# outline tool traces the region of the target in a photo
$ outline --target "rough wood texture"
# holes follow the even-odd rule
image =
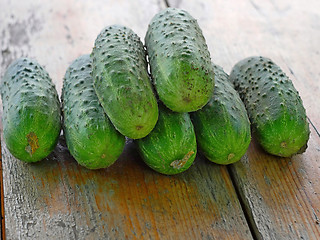
[[[69,64],[80,55],[90,53],[94,44],[94,41],[103,27],[113,24],[120,24],[125,25],[131,28],[143,39],[149,22],[155,13],[165,6],[163,2],[159,0],[145,1],[136,1],[122,0],[116,1],[110,0],[106,1],[102,0],[97,0],[88,2],[72,0],[70,1],[56,0],[45,2],[38,0],[17,1],[4,0],[0,0],[0,6],[2,6],[0,17],[0,32],[1,36],[0,43],[1,52],[0,59],[0,76],[1,78],[7,66],[15,59],[22,56],[34,58],[42,65],[46,68],[57,87],[59,94],[62,87],[62,79]]]
[[[6,233],[9,239],[16,238],[23,239],[27,238],[40,239],[52,238],[57,239],[122,239],[126,238],[149,239],[174,239],[178,237],[189,239],[205,238],[212,239],[251,239],[251,235],[234,190],[226,168],[211,163],[199,157],[196,164],[183,174],[171,177],[158,174],[148,168],[143,164],[138,155],[133,143],[128,143],[124,153],[114,165],[105,170],[91,171],[78,166],[72,158],[61,140],[58,146],[52,155],[43,161],[36,164],[26,164],[13,158],[7,149],[3,147],[4,163],[6,226]]]
[[[319,178],[320,174],[320,146],[315,137],[315,131],[312,129],[312,134],[309,144],[309,150],[304,154],[290,158],[283,158],[271,156],[266,153],[253,141],[247,153],[247,157],[240,162],[235,164],[231,167],[232,173],[237,187],[239,191],[254,230],[258,239],[319,239],[320,233],[320,182]]]
[[[232,177],[243,202],[255,237],[259,239],[320,239],[320,186],[319,182],[320,170],[320,111],[318,106],[320,101],[320,84],[319,80],[320,72],[319,67],[320,57],[318,44],[320,39],[320,2],[315,0],[306,2],[297,0],[265,1],[250,0],[244,1],[209,1],[171,0],[168,5],[186,9],[197,19],[205,34],[214,61],[222,66],[229,72],[234,64],[243,58],[255,55],[261,55],[269,57],[279,64],[293,81],[303,100],[310,120],[311,133],[308,150],[304,154],[290,158],[279,158],[268,155],[253,141],[245,157],[238,163],[230,167]]]
[[[232,184],[226,167],[215,165],[200,158],[187,172],[177,176],[168,177],[156,173],[145,166],[134,148],[133,143],[129,143],[119,160],[111,167],[105,170],[91,171],[80,167],[69,154],[62,139],[56,149],[47,159],[35,164],[26,164],[12,157],[2,141],[3,159],[5,222],[7,239],[143,239],[200,239],[251,239],[252,237]],[[117,23],[129,26],[143,38],[149,22],[152,17],[159,9],[164,7],[164,1],[98,1],[69,1],[55,0],[50,2],[36,1],[16,1],[0,0],[0,5],[4,7],[0,16],[1,48],[2,54],[0,58],[1,65],[0,77],[11,61],[20,56],[34,57],[48,70],[60,93],[62,84],[62,78],[69,63],[81,54],[90,52],[96,36],[104,26]]]

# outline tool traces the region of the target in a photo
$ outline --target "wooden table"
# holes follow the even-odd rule
[[[149,22],[158,11],[168,6],[183,8],[190,12],[198,21],[206,38],[214,62],[221,65],[228,73],[236,62],[248,56],[261,55],[271,58],[289,75],[302,98],[307,112],[311,133],[308,150],[304,154],[288,158],[280,158],[266,154],[257,144],[254,138],[246,154],[240,162],[226,167],[211,163],[202,156],[198,156],[194,165],[185,173],[171,177],[158,174],[147,167],[141,160],[132,142],[128,142],[124,152],[114,165],[105,170],[91,171],[80,167],[70,155],[62,137],[53,153],[47,159],[35,164],[26,164],[13,158],[2,141],[1,207],[2,219],[1,236],[10,239],[227,239],[320,239],[320,80],[320,2],[316,0],[305,1],[299,0],[260,1],[256,0],[196,0],[121,0],[113,1],[55,0],[49,1],[33,0],[0,0],[1,11],[0,16],[0,76],[14,59],[23,56],[34,57],[48,70],[60,93],[65,70],[72,61],[81,54],[90,53],[96,36],[104,26],[117,23],[129,26],[143,39]]]

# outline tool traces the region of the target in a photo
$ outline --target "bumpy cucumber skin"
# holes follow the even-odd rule
[[[157,122],[158,116],[158,107],[156,99],[154,95],[151,82],[147,70],[146,52],[138,36],[130,29],[126,27],[114,25],[103,29],[96,39],[94,48],[92,52],[94,85],[97,95],[101,104],[109,118],[118,131],[129,138],[136,139],[144,137],[151,132]]]
[[[283,157],[289,157],[295,154],[304,152],[306,150],[310,132],[305,109],[299,94],[292,84],[292,82],[280,68],[268,58],[260,57],[249,57],[239,62],[234,66],[230,75],[230,79],[239,93],[246,107],[252,125],[252,129],[258,141],[265,151],[271,154]]]
[[[63,108],[63,127],[67,145],[70,152],[80,165],[90,169],[97,169],[109,167],[116,161],[122,152],[125,144],[125,137],[118,132],[107,117],[100,103],[93,87],[93,79],[91,75],[92,69],[92,61],[89,55],[83,55],[73,61],[66,72],[64,80],[61,100]]]
[[[197,149],[195,132],[190,118],[187,113],[179,113],[173,112],[161,104],[159,106],[159,118],[155,127],[151,133],[144,138],[137,140],[138,148],[143,160],[149,167],[162,174],[171,175],[180,173],[188,169],[192,164],[196,156]]]
[[[245,107],[237,92],[229,81],[229,77],[220,66],[214,65],[215,79],[215,87],[213,96],[207,105],[200,110],[193,113],[191,115],[196,134],[198,147],[210,161],[220,164],[230,164],[239,161],[247,150],[251,139],[250,124]]]
[[[1,83],[1,94],[3,105],[3,114],[2,118],[3,126],[3,134],[6,145],[13,156],[25,162],[37,162],[48,156],[53,150],[57,143],[61,128],[61,116],[59,99],[54,85],[46,70],[35,61],[27,58],[19,58],[10,65],[5,73]]]
[[[203,107],[209,100],[212,95],[214,84],[214,77],[210,54],[201,30],[195,19],[190,14],[183,10],[172,8],[167,8],[159,13],[154,17],[149,25],[145,39],[150,65],[155,87],[160,99],[167,107],[176,112],[190,112],[195,111]]]

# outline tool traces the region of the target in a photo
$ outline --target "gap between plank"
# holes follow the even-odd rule
[[[166,7],[170,7],[170,5],[168,1],[169,0],[164,0]]]
[[[252,236],[254,240],[258,240],[259,239],[257,236],[256,232],[258,231],[257,226],[255,226],[253,222],[249,219],[253,219],[249,216],[250,212],[251,211],[247,209],[243,199],[240,193],[241,190],[239,188],[239,186],[238,186],[233,173],[231,169],[232,166],[228,165],[230,166],[226,166],[233,186],[235,190],[237,197],[239,201],[242,212],[243,212],[247,223]]]
[[[308,120],[311,125],[314,129],[318,136],[319,137],[320,137],[320,133],[317,129],[315,125],[314,125],[309,117],[307,117]]]

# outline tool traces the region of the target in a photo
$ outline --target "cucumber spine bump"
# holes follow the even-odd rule
[[[67,145],[71,154],[77,161],[81,165],[87,168],[92,169],[106,168],[113,164],[118,158],[122,152],[125,144],[125,137],[120,134],[114,127],[106,115],[97,97],[93,87],[93,79],[91,75],[92,69],[92,61],[89,55],[83,55],[72,62],[65,74],[61,99],[63,110],[63,127]]]
[[[215,86],[214,93],[208,104],[198,111],[191,113],[191,118],[193,121],[199,148],[210,161],[220,164],[230,164],[240,160],[247,150],[249,146],[251,138],[250,125],[249,119],[244,105],[238,94],[229,80],[229,76],[224,72],[222,68],[214,64],[213,63],[215,75]]]
[[[149,25],[145,39],[152,75],[155,87],[161,101],[170,109],[177,112],[190,112],[195,111],[201,108],[208,102],[212,95],[214,86],[214,74],[209,51],[205,39],[199,26],[196,20],[186,11],[174,8],[167,8],[154,16]]]
[[[230,79],[239,93],[246,107],[252,125],[252,129],[258,141],[265,151],[271,154],[283,157],[289,157],[295,154],[304,152],[306,150],[310,132],[305,109],[299,94],[288,77],[271,59],[260,56],[247,58],[237,63],[233,68],[230,75]]]
[[[94,85],[97,95],[101,104],[109,118],[118,131],[129,138],[136,139],[144,137],[149,134],[156,124],[158,117],[158,107],[156,99],[154,95],[150,78],[147,69],[146,52],[138,36],[130,29],[126,27],[117,25],[113,25],[103,29],[96,39],[94,48],[92,52]]]
[[[25,162],[36,162],[48,156],[53,150],[57,143],[61,128],[61,121],[60,104],[57,92],[53,83],[46,70],[34,60],[26,58],[20,58],[13,62],[8,68],[5,73],[1,83],[1,94],[3,105],[3,114],[2,118],[3,126],[3,134],[6,145],[13,156]]]

